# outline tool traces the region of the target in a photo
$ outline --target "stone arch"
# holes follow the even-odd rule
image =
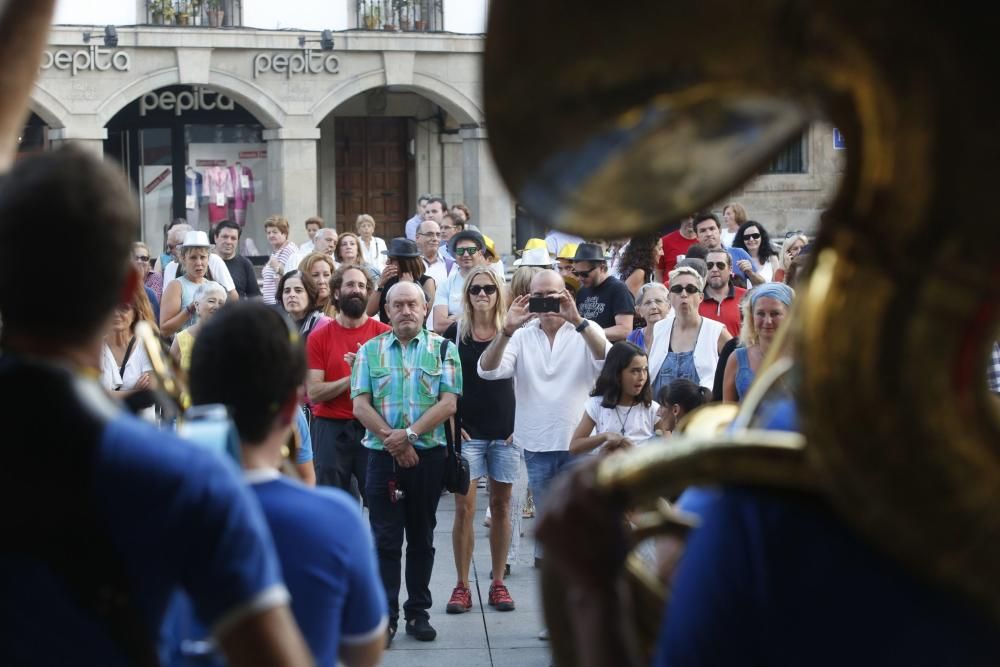
[[[145,94],[167,86],[176,85],[205,85],[227,95],[256,117],[259,122],[267,129],[275,129],[283,126],[287,114],[266,90],[250,82],[222,71],[210,70],[208,82],[189,82],[180,80],[179,69],[175,67],[153,72],[125,86],[101,104],[97,111],[98,120],[103,127],[123,108]]]
[[[36,82],[29,99],[29,109],[40,117],[52,129],[66,128],[65,118],[69,118],[71,114],[63,103]]]
[[[419,94],[434,102],[446,111],[461,124],[481,125],[485,116],[479,105],[464,93],[447,82],[425,74],[414,72],[412,83],[408,84],[393,83],[393,86]],[[317,126],[333,111],[348,100],[365,91],[386,86],[387,82],[385,70],[381,69],[360,74],[340,83],[314,105],[310,112],[314,122]]]

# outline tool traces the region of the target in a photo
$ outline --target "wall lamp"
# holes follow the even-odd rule
[[[327,29],[322,31],[319,39],[308,39],[304,36],[299,36],[298,41],[300,47],[304,49],[308,42],[318,42],[324,51],[332,51],[334,48],[334,43],[333,30]]]
[[[103,39],[105,47],[113,48],[117,47],[119,42],[116,27],[113,25],[108,25],[104,27]],[[89,30],[82,32],[83,43],[88,44],[91,42],[92,34],[93,33]]]

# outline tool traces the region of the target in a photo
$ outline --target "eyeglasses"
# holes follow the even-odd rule
[[[708,270],[712,270],[714,268],[719,269],[717,270],[722,271],[728,268],[728,264],[722,260],[717,262],[706,262],[707,268]]]
[[[596,267],[588,270],[582,271],[573,270],[572,273],[575,277],[580,278],[585,278],[589,276],[596,268]]]
[[[674,294],[681,294],[682,292],[686,292],[691,295],[701,292],[695,285],[687,284],[689,285],[675,285],[671,286],[669,291]]]
[[[473,285],[468,288],[468,293],[474,296],[478,296],[482,292],[489,296],[496,294],[498,288],[494,285]]]
[[[758,240],[762,237],[760,233],[748,233],[743,235],[744,240]]]
[[[471,246],[469,247],[461,247],[455,249],[455,254],[457,258],[463,255],[472,256],[481,251],[475,246]]]
[[[457,227],[450,225],[442,225],[441,228],[442,231],[453,230]]]
[[[148,256],[135,256],[135,261],[146,263],[149,261],[150,257]]]
[[[418,236],[424,236],[436,238],[439,238],[443,235],[439,232],[428,232],[424,233],[418,233]]]

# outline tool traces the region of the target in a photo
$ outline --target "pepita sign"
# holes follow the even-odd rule
[[[175,116],[181,116],[185,111],[194,110],[217,110],[230,111],[234,110],[234,103],[233,99],[223,94],[195,85],[192,90],[176,93],[169,91],[147,93],[140,99],[139,112],[140,116],[145,117],[149,111],[161,110],[166,111],[173,111]]]
[[[41,66],[43,70],[54,69],[58,70],[69,71],[72,76],[76,76],[79,72],[94,71],[107,71],[112,69],[122,72],[128,71],[130,67],[130,55],[124,51],[114,51],[92,45],[87,49],[81,49],[74,51],[63,50],[51,51],[44,51]]]

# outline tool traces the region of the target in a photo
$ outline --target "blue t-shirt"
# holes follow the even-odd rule
[[[384,635],[388,617],[386,597],[378,571],[370,531],[364,523],[357,502],[345,492],[331,488],[310,488],[270,471],[248,471],[247,478],[259,500],[274,538],[281,562],[284,579],[292,596],[292,612],[319,666],[335,667],[340,644],[365,643]]]
[[[904,568],[863,541],[818,497],[759,489],[727,487],[719,489],[690,489],[679,501],[680,508],[700,514],[703,524],[692,533],[675,579],[671,601],[661,631],[655,665],[718,665],[741,664],[792,665],[1000,665],[1000,633],[986,616],[962,601],[910,575]],[[765,422],[775,429],[796,430],[794,407],[785,401],[772,406]]]
[[[96,513],[119,556],[136,599],[136,611],[154,643],[171,594],[181,587],[189,593],[201,617],[217,631],[223,631],[245,614],[287,602],[289,596],[281,580],[279,563],[259,505],[243,484],[234,466],[215,454],[190,444],[121,412],[105,425],[96,452],[92,481]],[[4,592],[0,606],[0,662],[7,664],[127,664],[120,647],[113,642],[99,620],[72,600],[60,577],[46,565],[22,555],[5,551],[0,557]]]

